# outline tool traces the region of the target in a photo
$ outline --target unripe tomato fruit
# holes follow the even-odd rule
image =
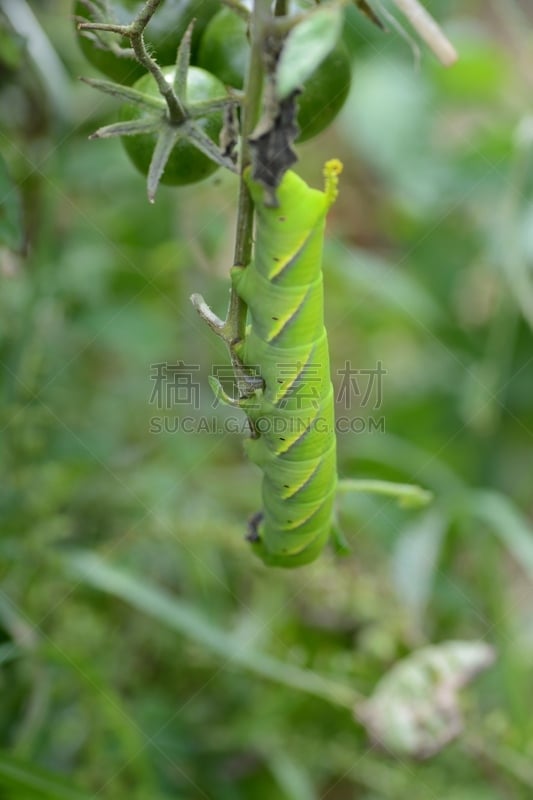
[[[160,65],[169,65],[175,63],[178,46],[190,22],[195,19],[191,48],[193,63],[203,31],[210,20],[220,8],[219,0],[163,0],[147,26],[145,33],[145,42]],[[87,60],[101,72],[116,82],[131,85],[146,72],[134,59],[120,57],[107,50],[100,49],[81,31],[77,31],[79,44]],[[109,4],[113,17],[112,22],[120,24],[129,24],[144,4],[144,0],[110,0]],[[81,0],[75,0],[73,11],[75,16],[92,22],[90,12]],[[124,47],[130,47],[129,41],[112,34],[105,34]]]
[[[330,52],[304,84],[302,94],[297,98],[298,108],[298,114],[297,118],[300,129],[300,134],[295,141],[300,142],[313,138],[329,126],[333,121],[343,106],[349,93],[351,82],[351,64],[348,51],[344,43],[338,43],[334,49]]]
[[[247,23],[228,8],[222,8],[212,19],[205,30],[198,53],[198,64],[204,68],[217,75],[224,84],[240,89],[243,88],[245,72],[248,64],[250,47],[247,35]]]
[[[303,85],[303,90],[297,99],[298,107],[297,121],[300,128],[300,133],[296,141],[301,142],[312,138],[329,126],[344,104],[350,88],[351,70],[349,53],[343,43],[339,43],[321,63]],[[229,9],[221,9],[209,22],[202,37],[198,54],[197,63],[214,74],[225,84],[239,89],[243,87],[244,77],[249,58],[250,48],[247,37],[246,22]]]
[[[161,179],[161,183],[176,186],[199,182],[212,174],[218,169],[218,165],[207,157],[186,139],[179,139],[172,151]],[[187,81],[187,100],[188,104],[222,97],[226,95],[225,87],[214,75],[200,68],[189,67]],[[121,141],[131,161],[140,172],[147,176],[157,138],[155,134],[138,135],[122,137]],[[217,143],[224,119],[220,112],[214,112],[197,121],[209,137]],[[146,74],[135,83],[134,88],[153,97],[160,97],[155,81],[150,74]],[[128,104],[121,109],[120,120],[125,121],[142,119],[150,113],[136,105]],[[175,67],[168,67],[163,70],[166,80],[170,83],[174,80]]]

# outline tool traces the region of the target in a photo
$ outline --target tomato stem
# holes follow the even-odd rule
[[[250,263],[252,256],[254,213],[253,201],[244,180],[244,172],[251,162],[249,138],[259,118],[262,102],[264,69],[263,54],[263,45],[266,31],[271,20],[270,0],[255,0],[250,20],[251,53],[245,80],[241,117],[241,147],[239,169],[240,179],[234,257],[234,266],[245,267]],[[218,320],[200,295],[193,295],[191,299],[197,311],[215,333],[223,339],[228,347],[240,396],[245,396],[248,388],[246,372],[237,353],[238,345],[245,338],[247,311],[247,306],[232,286],[230,290],[230,299],[225,321]]]
[[[239,164],[240,183],[239,188],[235,243],[233,265],[240,268],[247,268],[252,258],[253,246],[254,204],[244,178],[245,171],[251,164],[251,154],[250,139],[259,119],[263,101],[263,88],[265,73],[265,42],[271,32],[274,21],[271,11],[271,0],[254,0],[249,22],[249,29],[251,50],[244,83],[244,96],[241,106],[241,146]],[[249,378],[239,356],[239,344],[244,340],[246,332],[247,305],[231,285],[229,303],[225,321],[219,320],[200,295],[195,294],[191,298],[192,303],[202,318],[209,326],[226,344],[228,348],[240,397],[246,396],[249,390]],[[277,0],[276,8],[280,11],[286,9],[285,0]]]
[[[144,31],[156,10],[163,0],[147,0],[132,22],[128,25],[120,25],[112,23],[90,22],[83,22],[78,25],[80,30],[91,31],[105,31],[118,34],[129,39],[134,54],[137,60],[147,71],[151,73],[158,87],[159,91],[167,105],[170,122],[177,125],[182,124],[187,118],[187,113],[180,99],[177,95],[172,85],[167,82],[161,69],[155,60],[151,57],[146,48],[144,40]]]
[[[155,60],[149,55],[144,42],[144,31],[157,8],[163,0],[148,0],[129,27],[131,44],[137,59],[153,76],[160,92],[167,104],[170,121],[175,124],[180,124],[184,122],[187,116],[185,109],[173,88],[166,80],[161,69]]]
[[[248,140],[258,120],[261,106],[264,66],[263,65],[263,45],[264,29],[270,13],[268,0],[255,0],[250,21],[251,51],[244,89],[245,98],[242,109],[242,135],[240,165],[240,180],[234,261],[234,265],[246,267],[251,260],[254,211],[253,202],[243,178],[244,171],[250,163],[250,149]],[[232,287],[228,312],[224,327],[229,341],[235,344],[244,338],[245,333],[247,306]]]

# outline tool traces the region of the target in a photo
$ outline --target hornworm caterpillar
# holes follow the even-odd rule
[[[326,214],[337,193],[338,175],[343,167],[337,159],[325,164],[325,191],[312,189],[292,171],[286,173],[277,192],[279,204],[276,208],[265,205],[262,188],[247,175],[246,179],[255,204],[257,218],[254,257],[249,267],[232,269],[232,280],[236,291],[248,307],[250,323],[245,339],[235,350],[244,367],[259,369],[264,385],[239,401],[249,418],[253,433],[245,445],[249,458],[263,470],[263,511],[252,519],[249,539],[266,564],[287,567],[299,566],[314,560],[322,550],[332,530],[337,477],[333,390],[330,377],[328,345],[323,316],[322,252]]]

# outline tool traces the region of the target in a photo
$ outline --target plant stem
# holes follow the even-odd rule
[[[455,49],[442,30],[437,23],[422,4],[417,0],[392,0],[394,4],[405,16],[409,21],[413,27],[434,53],[444,66],[449,67],[453,65],[457,60],[458,56]]]
[[[80,30],[111,32],[129,38],[136,60],[154,77],[160,93],[167,103],[169,119],[171,123],[178,125],[184,122],[187,118],[187,114],[172,85],[167,82],[161,69],[157,63],[149,54],[144,43],[144,31],[153,15],[163,0],[146,0],[144,5],[130,25],[119,25],[112,23],[83,22],[78,25]]]
[[[240,169],[240,180],[234,260],[234,265],[246,267],[251,260],[254,210],[251,197],[243,177],[244,171],[250,164],[250,149],[248,140],[256,124],[260,112],[263,80],[263,30],[269,14],[269,0],[255,0],[250,20],[251,42],[251,51],[244,89],[245,97],[242,109],[242,119]],[[230,293],[230,299],[227,317],[222,330],[231,347],[244,338],[245,332],[247,307],[232,286]]]
[[[359,492],[377,494],[389,496],[395,498],[403,505],[415,507],[421,507],[430,503],[433,498],[432,493],[416,485],[408,484],[403,484],[386,481],[370,479],[344,479],[339,481],[337,489],[338,493],[342,494],[355,492]]]
[[[160,92],[167,104],[170,121],[176,124],[181,124],[186,118],[186,112],[171,84],[167,82],[159,66],[149,54],[144,43],[144,31],[157,8],[163,0],[148,0],[130,25],[130,41],[137,59],[153,76]]]
[[[241,108],[241,147],[239,169],[240,177],[234,258],[233,265],[244,268],[250,263],[252,256],[254,213],[253,202],[244,179],[244,172],[251,162],[249,138],[256,125],[261,109],[264,67],[263,62],[263,44],[265,32],[270,18],[270,0],[255,0],[250,18],[251,48],[249,64],[245,78],[244,99]],[[245,337],[247,311],[246,304],[231,285],[229,304],[225,322],[219,320],[199,294],[192,295],[191,300],[199,314],[215,333],[223,339],[228,347],[240,396],[245,396],[249,389],[241,362],[236,352],[236,347]]]

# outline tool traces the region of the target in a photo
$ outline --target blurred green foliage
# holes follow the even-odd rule
[[[259,507],[259,472],[244,459],[240,434],[152,433],[154,415],[174,420],[175,408],[161,412],[151,402],[153,364],[180,361],[199,366],[200,404],[189,416],[225,419],[229,411],[215,407],[206,381],[213,364],[226,364],[225,351],[198,319],[187,297],[200,290],[222,315],[227,296],[236,185],[232,176],[218,176],[189,190],[161,190],[155,207],[147,203],[142,179],[133,172],[117,142],[88,143],[87,135],[114,115],[114,105],[74,80],[89,71],[76,47],[67,1],[37,0],[30,5],[50,43],[37,67],[1,11],[0,56],[0,358],[2,367],[0,480],[0,798],[58,798],[268,800],[530,799],[533,789],[533,720],[531,694],[533,570],[532,494],[533,396],[533,122],[528,115],[531,93],[531,9],[519,2],[439,0],[427,4],[461,51],[460,64],[446,72],[425,52],[418,66],[408,42],[392,30],[383,34],[353,8],[344,34],[355,59],[352,93],[334,129],[300,148],[302,174],[318,185],[323,160],[336,155],[345,162],[339,199],[331,214],[325,263],[326,309],[334,377],[346,362],[367,370],[380,362],[386,370],[381,408],[338,408],[365,430],[339,436],[341,475],[419,483],[436,493],[431,510],[405,510],[383,497],[343,496],[341,517],[353,553],[343,560],[329,553],[313,566],[287,574],[258,564],[243,541],[246,518]],[[190,608],[223,636],[230,631],[251,659],[259,652],[368,695],[395,660],[428,641],[483,639],[498,648],[498,662],[467,694],[465,736],[426,763],[409,762],[375,751],[349,711],[240,667],[174,630],[165,615],[143,606],[143,586],[170,592],[180,615]],[[140,587],[136,603],[99,591],[71,569],[72,553],[82,548],[119,567]],[[384,417],[385,430],[370,429],[369,418]]]

